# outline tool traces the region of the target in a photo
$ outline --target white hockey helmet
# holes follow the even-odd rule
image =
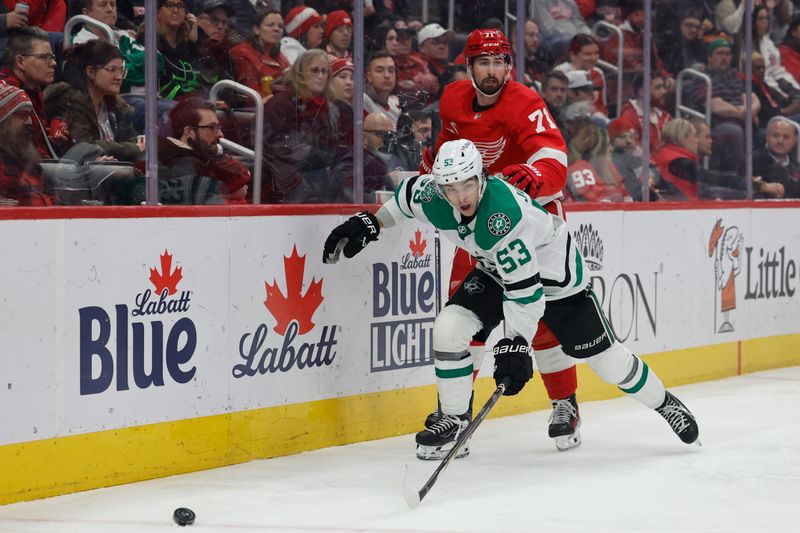
[[[483,194],[486,186],[486,178],[483,167],[481,154],[472,141],[465,139],[444,142],[439,149],[434,162],[432,171],[437,188],[442,197],[447,200],[444,190],[445,185],[462,182],[474,177],[478,178],[479,188],[479,201]]]

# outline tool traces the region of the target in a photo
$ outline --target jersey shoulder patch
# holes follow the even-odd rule
[[[485,192],[476,217],[475,232],[476,243],[482,250],[490,250],[501,240],[518,224],[522,217],[522,211],[515,190],[497,178],[488,178]]]

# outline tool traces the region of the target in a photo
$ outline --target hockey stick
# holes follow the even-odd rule
[[[403,480],[403,494],[407,504],[411,509],[416,508],[432,488],[439,476],[448,466],[451,461],[483,421],[505,391],[509,383],[508,377],[500,383],[477,415],[468,425],[456,441],[453,447],[447,454],[438,467],[419,491],[416,491],[407,484],[407,468]]]

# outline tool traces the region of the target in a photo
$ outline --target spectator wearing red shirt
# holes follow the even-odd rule
[[[698,175],[698,137],[695,129],[689,120],[679,118],[671,121],[664,129],[662,145],[653,157],[653,161],[660,171],[662,178],[677,188],[686,199],[693,201],[698,199],[697,187]]]
[[[42,167],[39,164],[41,157],[33,143],[34,122],[32,104],[24,90],[6,84],[0,84],[0,138],[4,140],[0,145],[0,198],[13,200],[22,206],[46,206],[53,205],[53,196],[44,190]]]
[[[66,20],[67,8],[64,0],[25,0],[29,7],[27,18],[27,25],[37,27],[49,33],[62,33]],[[14,11],[19,0],[2,0],[9,11]]]
[[[667,93],[665,80],[659,76],[651,79],[651,107],[649,121],[649,149],[651,154],[655,153],[660,145],[662,133],[665,126],[672,118],[671,114],[665,110],[665,98]],[[634,125],[636,131],[638,144],[642,144],[643,124],[643,78],[642,74],[637,74],[633,81],[634,98],[629,99],[622,107],[619,117]]]
[[[612,152],[612,147],[606,132],[597,125],[587,122],[570,141],[568,148],[568,162],[566,187],[569,197],[576,201],[608,202],[630,200],[630,196],[624,186],[621,178],[611,160]]]
[[[454,34],[451,30],[447,30],[437,23],[431,23],[423,27],[417,35],[417,39],[419,47],[419,53],[413,53],[426,62],[429,70],[441,80],[446,68],[451,64],[449,60],[449,44]]]
[[[280,46],[284,28],[283,18],[278,10],[269,10],[258,13],[249,40],[237,45],[231,49],[231,57],[236,73],[237,81],[257,91],[264,97],[271,95],[271,84],[262,84],[262,80],[269,77],[273,80],[278,79],[290,66],[289,60],[282,54]]]

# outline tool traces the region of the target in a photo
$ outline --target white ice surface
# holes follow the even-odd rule
[[[559,454],[546,436],[547,412],[485,421],[473,438],[471,457],[454,462],[415,511],[408,509],[402,497],[401,482],[405,463],[409,465],[409,477],[414,486],[421,486],[437,464],[414,459],[413,435],[335,448],[185,475],[0,507],[0,532],[148,532],[152,531],[223,532],[267,531],[274,532],[551,532],[800,532],[800,366],[671,389],[693,410],[699,421],[702,447],[683,445],[657,414],[626,398],[581,404],[583,445]],[[182,506],[192,508],[198,520],[191,528],[180,529],[171,520],[173,509]]]

